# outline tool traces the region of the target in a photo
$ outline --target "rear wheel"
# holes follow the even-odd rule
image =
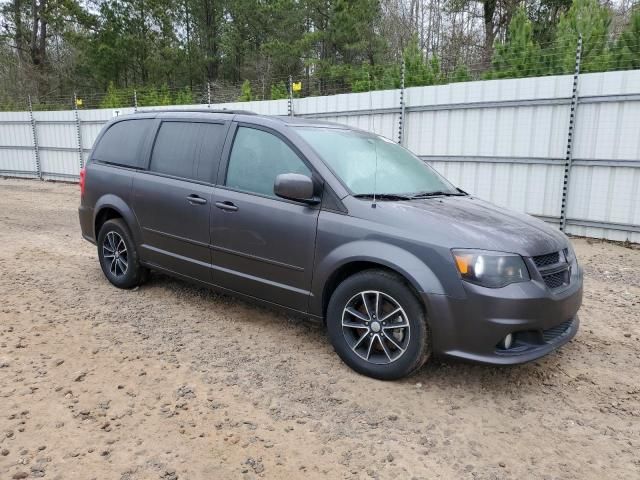
[[[401,378],[412,373],[424,364],[430,353],[429,331],[422,305],[407,283],[400,276],[381,270],[367,270],[349,277],[337,287],[330,300],[327,312],[327,326],[330,339],[337,353],[344,362],[359,373],[375,378],[389,380]]]
[[[103,224],[98,235],[97,243],[99,260],[103,273],[112,284],[119,288],[128,289],[140,285],[148,275],[148,270],[139,264],[137,252],[131,235],[126,225],[122,219],[110,219]]]

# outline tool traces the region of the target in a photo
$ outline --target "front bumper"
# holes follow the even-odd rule
[[[465,282],[466,298],[453,298],[445,295],[423,294],[431,329],[433,350],[435,354],[488,364],[505,365],[528,362],[544,356],[573,338],[579,327],[578,311],[582,301],[582,272],[578,269],[572,276],[570,286],[559,292],[551,292],[542,281],[533,280],[528,282],[513,284],[503,288],[493,289],[476,286]],[[514,344],[508,351],[498,346],[508,333],[514,334]]]

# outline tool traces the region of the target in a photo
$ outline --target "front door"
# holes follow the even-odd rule
[[[223,123],[176,121],[163,121],[159,128],[153,149],[148,170],[137,172],[133,182],[134,210],[142,230],[141,260],[197,280],[211,282],[210,221],[210,214],[213,189],[212,183],[218,167],[222,147],[228,126]]]
[[[311,176],[311,170],[287,142],[275,134],[261,129],[239,126],[236,132],[225,175],[215,192],[211,214],[213,277],[216,284],[238,292],[302,311],[308,308],[319,207],[282,199],[275,196],[273,189],[276,176],[282,173],[298,173]]]

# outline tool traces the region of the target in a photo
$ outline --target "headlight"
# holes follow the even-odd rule
[[[530,281],[529,273],[522,257],[518,255],[499,252],[465,250],[461,249],[459,250],[452,250],[457,269],[464,280],[486,287],[493,288],[503,287],[512,283]]]

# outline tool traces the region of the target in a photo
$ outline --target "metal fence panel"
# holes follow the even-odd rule
[[[54,111],[52,112],[34,112],[33,114],[36,124],[38,147],[43,178],[55,180],[74,179],[78,178],[80,167],[79,163],[76,125],[74,111]]]
[[[568,94],[571,88],[571,76],[563,76],[480,82],[473,82],[432,87],[418,87],[407,89],[407,146],[431,164],[445,176],[466,190],[488,200],[513,209],[545,217],[559,217],[563,177],[563,158],[566,148],[569,111]]]
[[[569,223],[568,232],[580,235],[608,238],[614,240],[640,242],[640,153],[640,71],[587,74],[580,76],[579,96],[574,153],[574,163],[570,185],[567,217],[574,220]],[[614,228],[604,228],[596,226],[600,221],[609,224]]]
[[[481,81],[434,86],[292,99],[294,115],[341,123],[375,132],[402,143],[463,189],[477,196],[515,210],[535,215],[559,225],[567,150],[573,75],[534,78]],[[567,209],[567,232],[579,235],[640,242],[640,70],[580,75]],[[81,158],[85,161],[102,126],[114,116],[133,113],[135,108],[84,110],[75,111],[53,112],[33,112],[33,124],[29,112],[0,112],[0,175],[37,176],[38,157],[44,179],[77,180]],[[267,115],[289,115],[289,99],[279,100],[153,107],[160,110],[171,108],[248,110]]]
[[[8,175],[22,177],[32,177],[37,176],[33,138],[30,116],[28,112],[5,112],[0,115],[0,175]]]

